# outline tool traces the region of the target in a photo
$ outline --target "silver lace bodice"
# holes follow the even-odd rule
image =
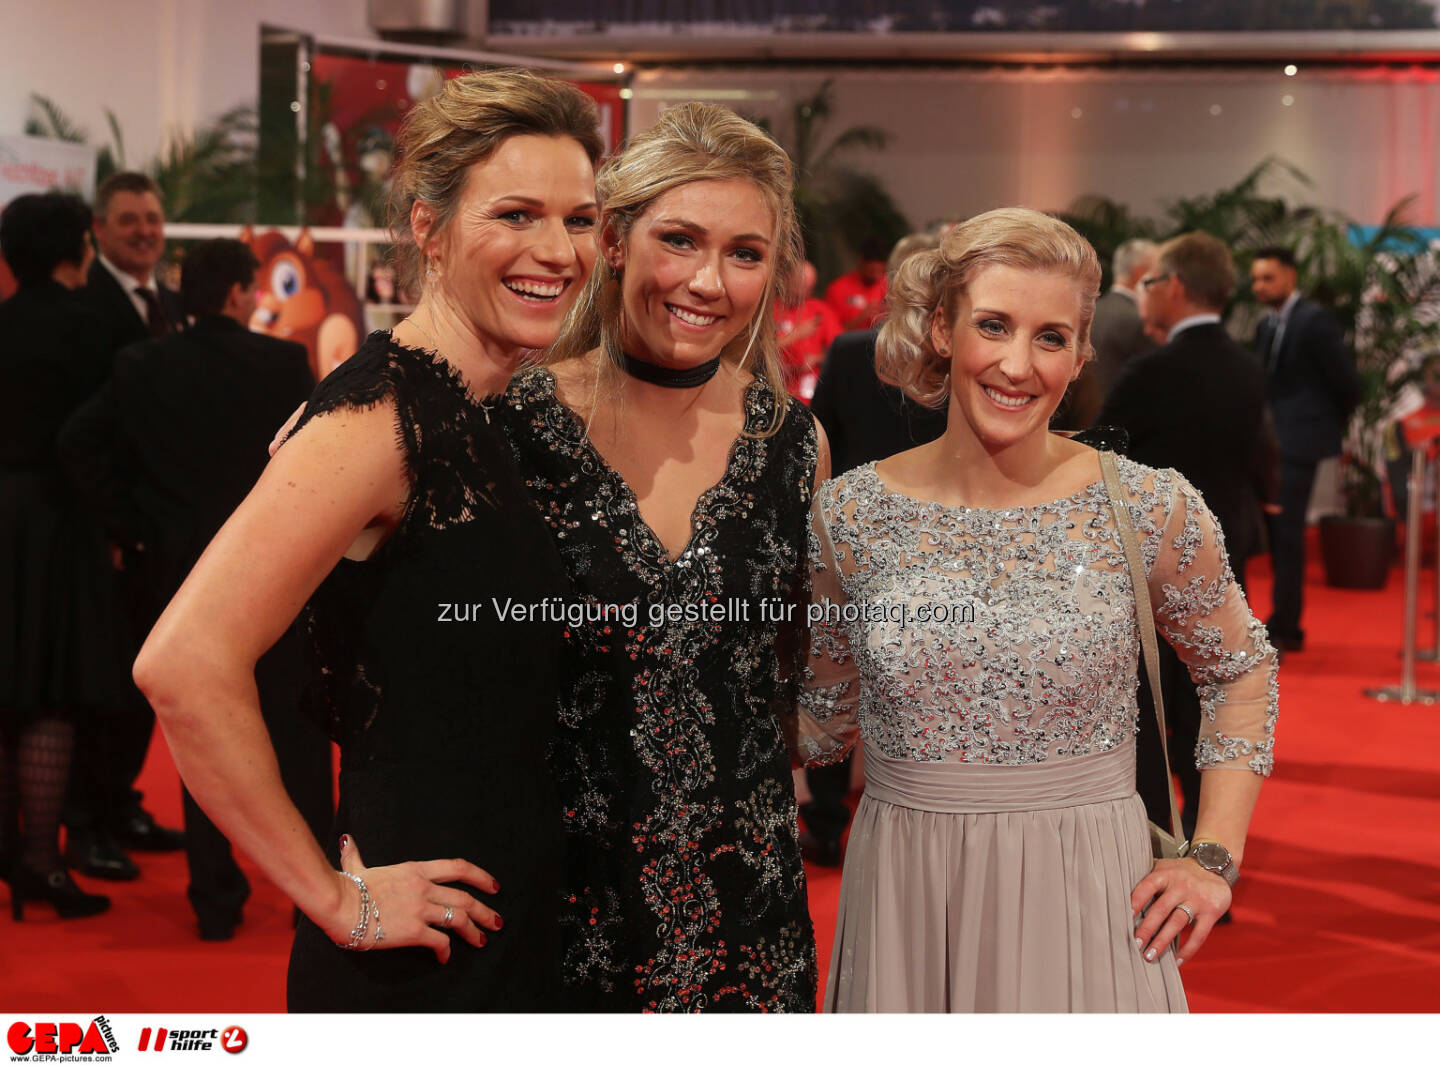
[[[812,610],[824,615],[810,627],[801,673],[800,754],[810,765],[835,760],[852,740],[855,727],[884,754],[895,758],[1021,765],[1113,750],[1137,731],[1140,646],[1132,587],[1112,506],[1102,480],[1060,500],[1004,510],[951,507],[889,491],[871,463],[826,483],[816,503],[810,544]],[[1197,491],[1175,471],[1151,469],[1121,458],[1117,465],[1147,571],[1156,627],[1187,665],[1200,690],[1204,716],[1196,756],[1199,768],[1226,767],[1270,774],[1278,699],[1275,654],[1231,574],[1220,531]]]

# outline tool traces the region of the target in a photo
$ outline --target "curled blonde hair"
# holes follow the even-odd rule
[[[1091,359],[1090,331],[1102,274],[1098,257],[1092,246],[1068,224],[1033,209],[1012,207],[989,211],[961,223],[942,237],[937,249],[915,253],[902,264],[891,279],[887,297],[889,313],[877,341],[876,370],[882,380],[899,387],[918,402],[933,408],[944,408],[950,395],[950,360],[936,352],[930,331],[938,313],[953,325],[956,307],[967,286],[983,269],[999,265],[1037,272],[1056,273],[1076,281],[1081,293],[1081,316],[1076,340],[1081,362]]]
[[[680,186],[702,180],[746,180],[758,187],[776,222],[768,283],[752,322],[720,352],[722,358],[738,367],[752,366],[754,375],[765,380],[777,397],[785,397],[784,371],[773,323],[773,306],[782,293],[788,292],[804,258],[793,202],[793,168],[789,157],[767,133],[724,106],[690,101],[667,110],[654,126],[634,137],[621,153],[611,159],[597,177],[597,194],[602,206],[601,226],[625,242],[634,225],[661,195]],[[623,308],[620,277],[602,254],[546,360],[547,364],[577,358],[598,347],[604,352],[609,373],[622,372],[620,330]],[[781,402],[763,435],[772,435],[783,422],[786,404]]]
[[[428,239],[433,240],[443,232],[453,218],[461,198],[470,166],[488,159],[510,137],[520,135],[567,137],[577,142],[595,166],[603,154],[598,111],[592,99],[573,84],[514,69],[467,73],[445,81],[439,93],[410,109],[396,140],[397,156],[390,196],[390,226],[395,245],[394,259],[402,288],[417,284],[421,254],[411,228],[411,210],[417,201],[430,205],[435,217]]]

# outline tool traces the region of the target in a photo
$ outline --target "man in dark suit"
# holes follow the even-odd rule
[[[948,412],[921,406],[897,388],[880,382],[875,370],[877,329],[843,333],[833,342],[822,367],[810,408],[823,427],[831,446],[832,476],[929,442],[944,434]],[[841,839],[851,814],[844,801],[850,787],[850,762],[848,758],[840,764],[806,771],[811,800],[800,809],[806,826],[801,845],[807,859],[821,865],[838,866],[841,856]],[[930,234],[911,234],[897,243],[887,268],[888,278],[909,255],[935,248],[938,241]]]
[[[308,396],[313,384],[303,346],[253,333],[245,327],[254,308],[256,260],[246,245],[230,239],[197,244],[186,258],[182,288],[184,308],[195,320],[186,332],[133,344],[120,353],[108,384],[70,419],[61,439],[62,453],[73,475],[99,507],[111,537],[135,557],[144,557],[149,600],[163,607],[177,590],[210,540],[249,491],[268,460],[267,446],[275,429]],[[299,716],[297,701],[303,669],[298,639],[292,630],[257,665],[257,686],[288,789],[318,835],[328,830],[330,811],[329,744],[315,725]],[[205,939],[231,936],[249,889],[225,839],[185,793],[186,845],[191,877],[189,895]]]
[[[1146,333],[1137,306],[1136,284],[1150,269],[1157,247],[1149,240],[1133,239],[1120,244],[1112,259],[1113,286],[1097,300],[1091,328],[1091,340],[1095,353],[1094,360],[1070,387],[1060,408],[1052,418],[1052,428],[1059,430],[1079,430],[1100,424],[1096,419],[1106,397],[1122,370],[1136,357],[1154,349],[1155,344]]]
[[[1098,419],[1100,424],[1123,427],[1130,436],[1129,457],[1148,466],[1175,468],[1199,490],[1224,532],[1231,564],[1242,584],[1245,559],[1254,552],[1266,455],[1264,376],[1255,357],[1225,332],[1220,316],[1237,282],[1229,249],[1210,235],[1196,232],[1175,238],[1161,246],[1149,274],[1140,281],[1139,309],[1147,324],[1169,333],[1166,345],[1131,362],[1114,385]],[[1193,832],[1200,782],[1194,755],[1202,714],[1197,693],[1182,663],[1166,643],[1161,642],[1161,682],[1173,741],[1171,763],[1181,780],[1187,838]],[[1142,703],[1142,741],[1139,745],[1138,785],[1156,822],[1166,824],[1168,809],[1154,728],[1146,730],[1151,711]]]
[[[119,172],[106,179],[97,190],[94,229],[98,254],[90,270],[85,291],[86,301],[106,322],[113,351],[145,338],[166,335],[184,324],[179,294],[159,283],[155,272],[165,248],[163,207],[158,186],[148,176],[133,172]]]
[[[1267,247],[1255,252],[1251,267],[1251,288],[1258,300],[1272,309],[1256,331],[1255,347],[1266,369],[1267,391],[1281,453],[1279,511],[1271,523],[1271,543],[1274,571],[1273,611],[1267,624],[1272,641],[1284,651],[1302,650],[1304,635],[1302,624],[1306,518],[1319,460],[1339,454],[1349,416],[1359,398],[1360,384],[1352,355],[1336,322],[1323,307],[1298,295],[1295,257],[1287,247]]]
[[[115,880],[134,879],[140,870],[124,849],[163,851],[183,847],[182,833],[160,826],[141,804],[142,794],[133,788],[144,762],[153,731],[154,716],[143,697],[127,680],[121,703],[77,738],[74,769],[66,805],[67,862],[85,874]],[[103,181],[97,190],[93,229],[98,253],[81,294],[104,326],[105,350],[112,359],[124,346],[146,338],[166,335],[184,322],[178,294],[159,284],[154,273],[164,250],[164,213],[157,184],[144,174],[120,171]],[[122,630],[115,633],[117,659],[133,661],[155,605],[146,602],[141,560],[117,549],[117,592],[124,609]]]
[[[1124,369],[1137,357],[1153,350],[1156,345],[1145,332],[1138,305],[1137,285],[1149,273],[1157,252],[1157,246],[1150,240],[1134,239],[1121,243],[1112,260],[1113,285],[1097,302],[1090,336],[1096,355],[1094,370],[1103,401]]]
[[[922,406],[895,387],[881,382],[874,371],[878,329],[843,333],[832,344],[824,362],[810,408],[824,428],[830,444],[833,476],[934,440],[944,432],[948,412]]]

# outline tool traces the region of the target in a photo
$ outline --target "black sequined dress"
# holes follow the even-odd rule
[[[500,414],[524,478],[557,542],[579,604],[610,617],[566,626],[563,648],[559,727],[551,756],[569,833],[562,924],[568,1009],[631,1011],[813,1011],[817,972],[788,755],[773,704],[782,695],[775,619],[797,590],[816,463],[816,435],[809,414],[794,400],[778,433],[762,438],[777,400],[762,382],[750,385],[746,398],[747,430],[733,448],[725,474],[696,503],[691,540],[674,561],[640,516],[634,493],[589,443],[580,420],[557,400],[553,375],[539,368],[513,381]],[[633,620],[615,615],[628,603],[636,610]]]
[[[502,887],[498,895],[480,895],[506,922],[477,950],[452,933],[452,957],[442,966],[431,950],[417,947],[354,953],[339,949],[311,922],[301,919],[290,961],[287,1001],[292,1012],[555,1010],[560,986],[558,911],[564,841],[558,800],[545,760],[554,727],[560,630],[555,624],[500,619],[495,601],[528,603],[565,593],[564,575],[548,532],[520,484],[502,434],[444,361],[376,334],[319,385],[300,424],[335,410],[394,403],[397,435],[411,481],[411,501],[397,529],[373,557],[363,562],[342,561],[317,590],[304,613],[317,671],[309,699],[343,749],[337,824],[323,844],[337,868],[339,833],[351,833],[367,866],[428,859],[466,858],[493,874]]]

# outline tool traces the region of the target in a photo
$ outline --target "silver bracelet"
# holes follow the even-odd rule
[[[365,946],[365,940],[368,933],[372,912],[377,917],[377,932],[376,943],[380,940],[382,934],[378,928],[378,910],[375,909],[365,881],[357,875],[341,870],[341,875],[353,881],[358,886],[360,897],[360,911],[357,923],[351,931],[348,942],[335,944],[345,950],[360,951],[370,949]]]

